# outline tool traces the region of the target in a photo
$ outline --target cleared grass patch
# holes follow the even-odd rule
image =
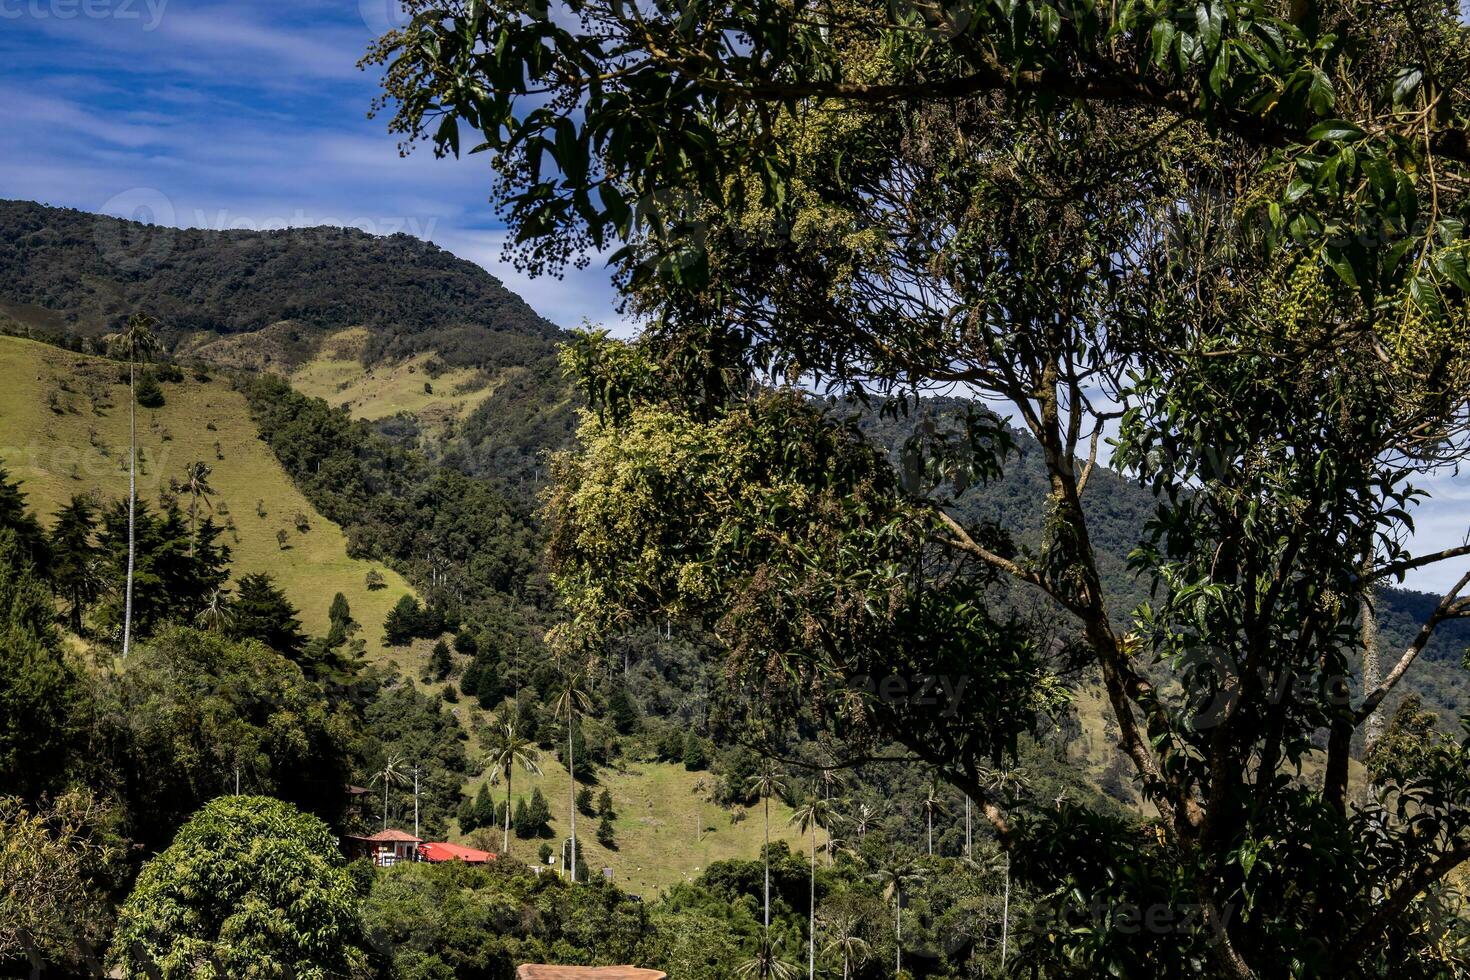
[[[364,368],[360,360],[361,349],[369,334],[365,328],[351,328],[334,333],[323,340],[315,356],[288,374],[293,387],[304,394],[323,399],[334,406],[347,408],[355,418],[374,420],[405,412],[415,415],[430,428],[467,415],[493,392],[494,384],[478,383],[481,374],[472,368],[451,369],[431,378],[428,368],[435,355],[428,352],[406,360]]]
[[[384,566],[348,557],[343,529],[317,513],[294,486],[268,447],[260,440],[243,396],[218,379],[201,382],[186,374],[184,382],[163,384],[167,402],[160,409],[138,409],[138,436],[141,453],[138,497],[155,509],[171,478],[182,479],[185,465],[200,460],[212,468],[214,520],[235,524],[220,539],[232,549],[232,574],[270,572],[298,608],[307,631],[325,633],[330,602],[339,590],[347,598],[372,661],[381,662],[389,655],[381,645],[383,620],[401,596],[413,590],[401,576]],[[59,507],[75,494],[95,492],[107,501],[127,497],[128,393],[116,363],[13,337],[0,337],[0,441],[0,459],[29,496],[28,503],[48,525]],[[385,588],[368,590],[365,576],[374,568],[383,576]],[[305,518],[306,531],[298,530],[297,514]],[[285,548],[277,539],[285,531]]]
[[[739,821],[732,820],[732,812],[710,802],[706,788],[715,778],[708,772],[689,772],[675,763],[629,763],[617,769],[601,769],[598,782],[592,785],[594,796],[607,787],[614,801],[617,850],[605,848],[595,840],[599,818],[578,813],[579,864],[584,859],[595,875],[611,867],[614,882],[625,891],[651,898],[679,881],[693,880],[713,862],[730,859],[757,859],[761,852],[764,825],[760,805],[752,806]],[[541,777],[529,776],[518,768],[513,777],[514,799],[528,798],[539,786],[551,805],[553,836],[547,839],[555,851],[569,834],[569,777],[566,768],[543,752]],[[806,853],[811,843],[788,823],[792,810],[775,798],[771,803],[771,840],[787,840],[795,852]],[[535,864],[541,840],[518,839],[512,832],[511,853],[522,860]],[[472,797],[486,780],[483,776],[471,781],[465,789]],[[489,787],[497,802],[504,799],[504,785]],[[495,834],[495,850],[499,850],[499,833]]]

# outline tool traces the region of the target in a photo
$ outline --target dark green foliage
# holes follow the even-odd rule
[[[153,409],[162,407],[166,401],[163,389],[154,373],[144,370],[137,379],[135,385],[135,395],[137,403],[140,407]]]
[[[384,642],[391,646],[403,646],[408,644],[415,638],[426,635],[434,635],[424,631],[431,626],[431,621],[426,614],[426,610],[412,594],[405,593],[398,601],[385,619],[384,626]]]
[[[13,535],[18,554],[36,566],[45,569],[47,560],[45,535],[39,523],[27,508],[25,493],[21,490],[18,482],[11,481],[6,470],[0,464],[0,530],[9,530]]]
[[[456,814],[461,797],[460,791],[470,768],[465,746],[467,736],[439,698],[417,690],[412,684],[403,681],[380,690],[362,711],[362,736],[354,752],[355,769],[362,781],[381,770],[389,756],[400,757],[408,768],[419,765],[421,835],[431,840],[445,832],[450,817]],[[391,787],[388,812],[390,826],[411,824],[413,804],[412,781]],[[382,794],[380,785],[375,805],[381,821]]]
[[[598,815],[603,816],[616,815],[612,797],[610,791],[604,787],[598,798],[597,809]]]
[[[455,633],[453,640],[455,652],[465,656],[475,656],[478,651],[478,643],[473,632],[467,628],[463,627]]]
[[[556,329],[480,267],[409,235],[373,236],[354,229],[317,228],[261,232],[172,229],[169,261],[141,275],[124,275],[92,244],[97,233],[126,239],[148,231],[127,221],[24,202],[0,201],[0,271],[11,299],[68,313],[73,322],[100,326],[125,311],[148,309],[160,319],[170,342],[192,331],[233,335],[292,320],[301,336],[290,343],[307,345],[316,330],[362,325],[385,328],[369,357],[403,356],[434,348],[451,368],[489,362],[519,364],[524,349],[545,350]]]
[[[436,681],[443,681],[447,679],[453,667],[453,663],[448,644],[441,638],[433,647],[428,667],[431,678]]]
[[[527,839],[546,835],[549,831],[548,826],[551,816],[549,804],[540,788],[536,786],[529,800],[522,798],[517,801],[512,820],[512,827],[518,838]]]
[[[691,731],[686,737],[682,760],[685,770],[696,771],[708,768],[709,764],[709,753],[704,739]]]
[[[358,625],[352,618],[349,604],[342,592],[337,592],[334,597],[329,609],[329,629],[325,642],[327,649],[334,649],[342,645]]]
[[[273,578],[267,573],[252,573],[239,579],[236,594],[229,603],[228,634],[236,639],[256,638],[277,652],[294,660],[300,659],[306,642],[296,610],[282,590],[275,586]]]
[[[594,791],[589,787],[584,786],[577,789],[575,796],[575,806],[582,813],[589,816],[596,815]]]
[[[610,849],[616,849],[617,845],[615,828],[611,814],[602,814],[598,824],[596,838],[601,845]]]
[[[213,963],[223,976],[358,976],[366,970],[354,883],[340,856],[337,838],[325,823],[279,800],[256,795],[216,799],[192,818],[165,851],[148,862],[122,909],[114,952],[127,977],[192,978],[201,959]]]
[[[625,686],[618,685],[608,699],[607,714],[609,720],[618,734],[623,735],[631,734],[637,727],[639,722],[639,714]]]
[[[187,519],[174,504],[161,514],[151,513],[145,501],[138,500],[136,518],[136,561],[133,610],[134,635],[145,636],[165,622],[193,623],[216,590],[222,587],[228,576],[229,547],[215,543],[221,531],[208,518],[200,522],[192,541]],[[123,582],[127,568],[128,508],[126,501],[117,501],[104,510],[97,544],[104,557],[108,582]],[[120,630],[123,605],[119,588],[102,604],[99,619],[103,625]]]
[[[521,963],[640,963],[650,932],[648,906],[612,887],[573,888],[556,874],[535,875],[520,861],[497,861],[481,868],[460,863],[400,865],[379,874],[361,908],[368,939],[391,960],[393,977],[510,979]]]
[[[102,551],[93,540],[98,522],[98,510],[89,497],[76,494],[57,514],[48,539],[50,555],[50,574],[54,592],[67,603],[69,625],[73,632],[80,633],[83,626],[82,617],[101,596],[104,586],[101,574]]]
[[[437,467],[374,432],[367,423],[353,421],[347,413],[293,392],[284,380],[265,375],[249,383],[244,390],[262,435],[297,485],[321,514],[345,527],[352,556],[385,561],[418,585],[433,606],[461,593],[479,622],[505,616],[508,628],[500,635],[530,638],[538,633],[524,625],[530,608],[547,600],[545,576],[535,571],[538,543],[528,510],[509,502],[481,481],[470,479],[447,467]]]
[[[12,530],[0,528],[0,795],[17,794],[30,800],[43,791],[58,788],[67,771],[74,742],[80,688],[77,673],[65,660],[55,626],[51,595],[33,571]]]
[[[495,827],[496,805],[489,791],[488,783],[482,783],[473,801],[468,800],[461,806],[459,819],[461,832],[467,833],[481,827]]]
[[[348,751],[356,724],[348,712],[327,702],[296,664],[254,640],[233,641],[218,634],[174,627],[136,649],[124,673],[101,692],[100,710],[107,749],[92,778],[115,784],[126,804],[131,837],[153,847],[162,847],[185,818],[207,800],[233,789],[238,770],[242,791],[276,796],[333,821],[345,806],[343,787],[349,780]]]

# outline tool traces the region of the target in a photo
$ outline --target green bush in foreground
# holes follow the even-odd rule
[[[195,978],[288,976],[303,979],[366,976],[367,967],[352,880],[338,853],[337,841],[324,822],[274,798],[222,797],[206,805],[181,829],[171,846],[146,864],[131,895],[123,905],[112,955],[127,977]]]

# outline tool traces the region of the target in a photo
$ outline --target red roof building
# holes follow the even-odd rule
[[[426,842],[419,847],[419,855],[422,860],[433,863],[438,863],[457,860],[472,864],[483,864],[497,859],[496,853],[485,851],[445,842]]]
[[[520,966],[517,973],[518,980],[666,980],[666,974],[658,971],[627,967],[583,967],[532,965]]]
[[[396,829],[387,829],[368,836],[348,836],[343,839],[344,850],[353,858],[368,857],[379,867],[387,867],[401,862],[418,860],[419,850],[422,840],[407,833]]]

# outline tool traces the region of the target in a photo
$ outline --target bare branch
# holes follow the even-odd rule
[[[1375,689],[1369,693],[1355,713],[1355,724],[1360,724],[1367,719],[1402,678],[1432,638],[1437,628],[1443,621],[1458,616],[1465,606],[1457,601],[1461,592],[1470,584],[1470,572],[1467,572],[1450,592],[1445,595],[1393,669]]]

